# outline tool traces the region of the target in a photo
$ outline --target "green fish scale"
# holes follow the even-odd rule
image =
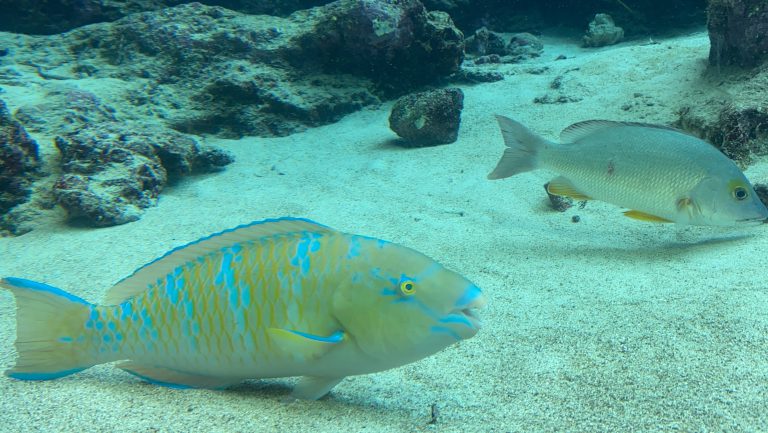
[[[328,323],[330,298],[323,288],[331,260],[325,259],[321,251],[337,248],[346,248],[338,236],[318,238],[319,250],[309,253],[312,263],[307,274],[290,262],[295,258],[300,236],[276,236],[257,242],[243,243],[241,250],[233,256],[232,269],[235,282],[246,282],[250,300],[248,306],[243,306],[243,294],[238,284],[228,288],[215,282],[227,250],[216,252],[182,266],[185,288],[179,291],[179,301],[173,304],[165,294],[164,279],[159,280],[146,292],[135,299],[136,306],[146,308],[147,321],[139,311],[136,321],[129,317],[119,325],[127,336],[121,350],[136,360],[150,360],[161,365],[184,365],[195,370],[204,370],[214,364],[225,370],[265,362],[279,362],[287,355],[275,348],[267,334],[267,328],[273,327],[312,333],[331,334],[337,323]],[[187,317],[186,300],[192,300],[193,317]],[[240,331],[237,324],[238,316],[242,322]],[[325,323],[317,324],[320,317],[325,318]],[[229,296],[234,296],[235,302],[230,302]],[[155,331],[158,338],[151,338]],[[241,261],[233,261],[238,255]]]

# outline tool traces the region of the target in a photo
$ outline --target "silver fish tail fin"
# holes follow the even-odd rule
[[[86,347],[86,324],[94,306],[81,299],[62,290],[40,283],[18,278],[0,278],[0,287],[10,290],[16,299],[17,309],[17,339],[15,344],[18,354],[15,366],[5,372],[8,377],[24,380],[47,380],[61,377],[78,372],[95,364],[94,357]]]
[[[505,178],[520,173],[536,169],[539,165],[538,159],[540,149],[550,144],[547,140],[535,134],[519,123],[513,120],[500,115],[496,115],[504,140],[506,148],[502,157],[495,168],[487,177],[492,180]]]

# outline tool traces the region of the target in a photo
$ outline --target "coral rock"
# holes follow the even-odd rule
[[[463,105],[463,92],[457,88],[450,88],[417,93],[402,97],[394,104],[389,118],[390,128],[405,140],[404,145],[410,147],[417,147],[451,143],[456,141],[460,124],[460,116]]]
[[[209,171],[230,163],[233,159],[221,150],[201,150],[195,140],[179,133],[159,128],[144,128],[139,133],[115,123],[86,128],[63,137],[56,137],[56,145],[62,153],[62,168],[65,173],[54,185],[54,194],[58,203],[67,210],[70,219],[84,219],[90,224],[96,226],[110,226],[137,220],[145,208],[153,206],[168,179],[201,171]]]
[[[20,124],[12,118],[4,102],[0,100],[0,215],[5,213],[15,206],[26,201],[29,197],[31,184],[39,167],[38,147],[36,142],[31,138]]]
[[[594,19],[590,23],[587,31],[583,39],[583,45],[586,47],[600,47],[617,43],[624,37],[624,30],[620,27],[616,26],[612,17],[606,14],[596,14]]]
[[[710,42],[709,62],[713,65],[736,65],[744,67],[749,67],[759,65],[768,58],[768,3],[764,0],[710,0],[708,11],[708,27]]]

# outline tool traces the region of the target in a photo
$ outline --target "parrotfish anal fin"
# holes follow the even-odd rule
[[[207,254],[242,242],[256,240],[281,234],[301,232],[326,233],[336,233],[333,229],[306,219],[286,217],[253,222],[214,234],[174,249],[157,259],[136,270],[133,274],[118,282],[107,292],[105,303],[109,305],[116,305],[136,295],[146,291],[147,287],[174,271],[178,267]]]
[[[150,366],[128,361],[117,365],[117,367],[150,383],[167,387],[180,389],[187,388],[198,388],[221,389],[240,383],[245,379],[223,378],[215,377],[186,373],[167,368]]]
[[[324,396],[336,385],[344,379],[344,377],[329,378],[325,377],[316,377],[306,376],[301,378],[294,388],[292,396],[299,399],[316,400]]]
[[[662,223],[672,223],[673,221],[660,217],[639,211],[634,210],[624,211],[624,215],[631,218],[644,221]]]
[[[676,132],[681,134],[692,135],[678,129],[662,125],[649,124],[638,122],[621,122],[605,120],[589,120],[578,122],[569,126],[562,131],[560,135],[560,139],[562,143],[574,143],[601,130],[610,128],[633,127],[638,127],[659,129]]]
[[[559,196],[563,196],[570,197],[577,200],[591,200],[591,197],[588,196],[577,190],[575,186],[567,179],[563,177],[557,177],[548,183],[546,188],[548,193]]]
[[[272,341],[285,352],[293,355],[299,359],[305,361],[316,359],[324,355],[333,347],[344,340],[344,335],[343,331],[338,331],[326,337],[314,335],[297,331],[277,328],[270,328],[266,331]]]

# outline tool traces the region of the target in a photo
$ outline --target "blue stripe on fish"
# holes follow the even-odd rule
[[[84,368],[79,368],[67,370],[63,370],[58,372],[44,373],[10,373],[6,375],[12,378],[22,380],[50,380],[59,378],[73,374],[84,370],[89,367]]]
[[[480,296],[481,296],[481,291],[478,287],[474,285],[470,285],[461,297],[456,301],[455,306],[460,307],[469,304],[473,300]]]
[[[46,292],[62,297],[70,301],[86,305],[92,305],[81,298],[78,297],[55,287],[25,279],[13,277],[6,277],[5,280],[8,284],[31,290]]]
[[[147,377],[136,372],[128,369],[123,368],[123,370],[149,383],[166,387],[174,389],[189,389],[193,388],[191,386],[161,381]]]
[[[334,333],[327,337],[320,336],[293,330],[288,330],[288,332],[313,340],[318,341],[330,343],[338,343],[342,341],[344,333],[340,330]]]
[[[442,323],[459,323],[464,324],[471,328],[472,324],[469,320],[462,316],[456,315],[452,315],[452,316],[441,318],[440,321]]]
[[[175,304],[178,300],[179,293],[178,289],[174,275],[170,274],[166,277],[165,291],[171,303]]]
[[[432,325],[431,330],[436,333],[444,333],[449,335],[454,338],[458,341],[462,340],[461,336],[454,331],[448,328],[440,326],[433,326]]]

